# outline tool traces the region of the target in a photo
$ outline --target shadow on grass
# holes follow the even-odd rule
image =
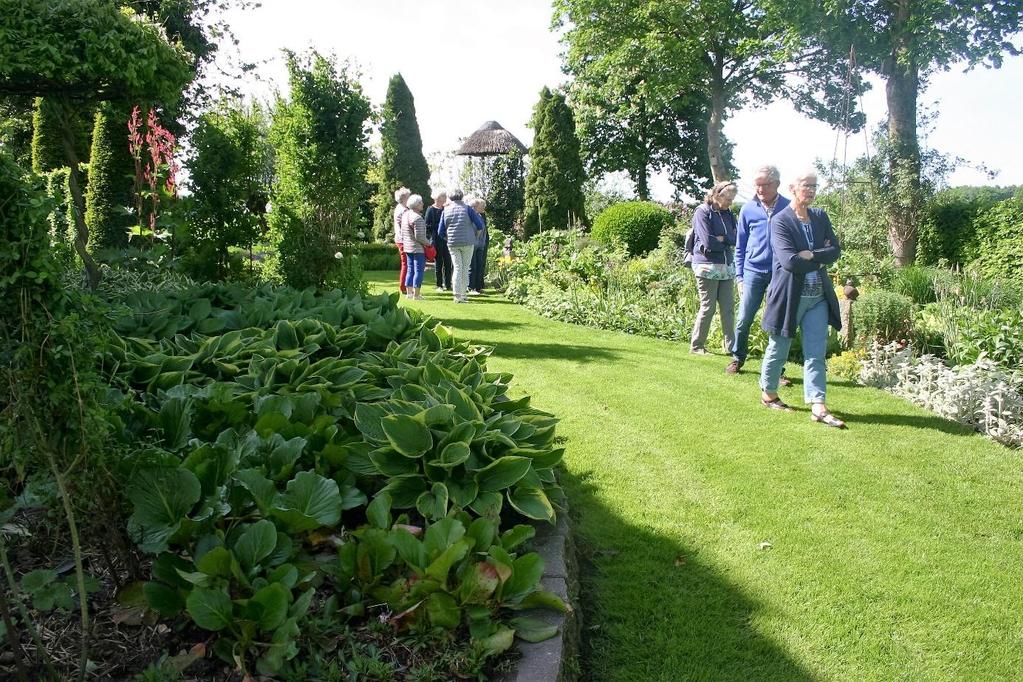
[[[486,344],[495,347],[494,355],[500,357],[526,359],[567,360],[581,362],[605,361],[619,359],[621,355],[612,349],[604,347],[550,343],[496,342],[474,338],[473,342]]]
[[[485,318],[478,319],[445,317],[437,316],[445,326],[450,326],[460,330],[477,331],[500,330],[510,329],[523,326],[521,322],[508,321]]]
[[[602,502],[600,492],[584,475],[576,476],[564,471],[559,474],[569,496],[580,569],[580,598],[583,614],[582,679],[593,680],[781,680],[799,682],[816,679],[775,642],[758,634],[754,624],[763,606],[701,560],[696,548],[684,546],[675,539],[653,533],[647,528],[626,522]]]
[[[914,428],[934,430],[953,435],[964,436],[976,435],[976,431],[969,427],[939,416],[867,413],[857,413],[853,410],[842,410],[842,417],[852,425],[856,423],[862,423],[879,425],[902,426]]]
[[[500,294],[497,293],[493,293],[486,296],[476,297],[471,297],[469,300],[471,305],[484,304],[494,306],[510,306],[519,305]]]

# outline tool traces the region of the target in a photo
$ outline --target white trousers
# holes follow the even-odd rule
[[[449,246],[453,268],[453,279],[452,283],[455,300],[467,300],[467,289],[470,266],[475,247],[471,244],[458,246]]]

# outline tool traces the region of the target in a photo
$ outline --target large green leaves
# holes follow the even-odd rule
[[[168,618],[176,617],[185,607],[185,601],[179,590],[158,582],[147,582],[143,588],[145,599],[151,609],[161,616]]]
[[[464,525],[456,519],[446,518],[431,525],[427,530],[424,537],[424,546],[429,559],[433,560],[449,547],[459,541],[467,533]]]
[[[167,400],[160,409],[159,422],[164,434],[164,445],[170,450],[175,450],[183,448],[191,434],[191,427],[193,407],[192,400],[180,397]]]
[[[394,414],[384,417],[381,421],[382,428],[389,442],[394,449],[403,455],[410,457],[417,457],[422,455],[433,447],[432,435],[423,418],[401,414]]]
[[[277,544],[277,532],[273,522],[264,519],[248,527],[239,538],[233,549],[234,555],[243,569],[249,571],[272,554]]]
[[[201,483],[192,472],[181,468],[142,469],[136,474],[128,488],[126,495],[133,505],[134,511],[129,521],[134,537],[143,551],[157,553],[166,549],[168,540],[180,527],[182,521],[200,499]]]
[[[142,589],[152,608],[170,619],[186,611],[198,627],[220,633],[218,652],[271,676],[297,651],[294,642],[319,585],[334,579],[346,614],[357,614],[371,603],[386,603],[395,614],[409,612],[398,624],[455,628],[470,625],[473,639],[499,651],[513,632],[498,621],[499,608],[517,609],[538,599],[534,560],[519,561],[510,552],[532,533],[527,525],[501,536],[503,505],[531,518],[551,518],[556,483],[552,469],[562,454],[551,449],[553,418],[530,409],[526,400],[493,409],[493,401],[505,393],[509,376],[485,372],[484,353],[441,332],[423,335],[418,319],[395,309],[391,297],[374,302],[333,298],[313,313],[305,309],[326,295],[312,292],[276,294],[244,310],[236,304],[250,294],[207,287],[200,297],[205,303],[154,294],[141,320],[165,314],[176,322],[153,334],[161,340],[128,340],[122,353],[136,366],[124,379],[137,391],[164,379],[181,385],[167,392],[145,396],[145,410],[123,416],[135,431],[167,437],[162,451],[146,460],[169,468],[141,464],[130,488],[133,533],[151,538],[150,551],[164,550],[153,563],[153,580]],[[337,576],[308,555],[331,556],[330,544],[340,544]],[[228,333],[206,337],[205,321],[215,318]],[[335,531],[346,508],[346,533]]]
[[[264,632],[273,630],[280,626],[287,618],[291,596],[290,591],[280,583],[276,582],[268,585],[259,590],[250,598],[246,607],[246,618],[255,621]]]
[[[535,487],[519,486],[508,493],[508,501],[514,509],[527,518],[552,522],[556,519],[553,507],[542,489]]]
[[[383,490],[390,495],[393,507],[399,509],[414,507],[420,495],[427,491],[428,485],[423,477],[414,474],[393,478]]]
[[[544,561],[538,554],[530,553],[515,559],[512,566],[512,574],[504,584],[501,593],[502,599],[507,602],[515,603],[523,598],[537,587],[543,574],[544,566]]]
[[[303,471],[287,484],[286,492],[278,496],[271,511],[273,515],[281,519],[292,532],[300,532],[314,529],[319,527],[335,525],[340,519],[342,505],[339,488],[336,482],[310,471]]]
[[[429,491],[425,492],[417,498],[416,507],[420,514],[424,517],[431,520],[443,518],[447,513],[449,497],[447,487],[442,483],[434,483]]]
[[[193,590],[189,595],[186,601],[186,607],[189,614],[197,625],[204,629],[212,631],[220,631],[232,625],[234,621],[232,601],[227,593],[221,590],[200,587]]]
[[[557,635],[558,629],[557,625],[550,624],[536,618],[524,617],[519,617],[511,620],[510,624],[515,630],[515,635],[524,641],[533,642],[541,642]]]
[[[523,457],[508,456],[499,458],[476,473],[476,478],[480,492],[488,492],[501,491],[513,485],[523,477],[531,469],[531,459]]]

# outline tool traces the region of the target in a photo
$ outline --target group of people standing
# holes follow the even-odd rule
[[[779,398],[778,386],[792,384],[782,375],[793,339],[800,330],[804,363],[804,401],[811,406],[811,420],[840,429],[846,424],[829,412],[826,403],[826,356],[829,325],[841,329],[838,299],[826,270],[841,254],[839,243],[826,211],[812,206],[818,187],[817,173],[810,171],[798,176],[790,186],[792,200],[779,195],[780,173],[775,166],[763,166],[754,177],[755,198],[743,205],[737,221],[730,207],[738,192],[734,182],[717,182],[693,216],[692,265],[701,302],[691,336],[691,353],[707,354],[705,346],[716,307],[720,312],[725,351],[733,357],[725,372],[739,374],[747,358],[751,325],[766,296],[761,326],[770,336],[761,369],[761,403],[768,408],[789,412],[794,410]],[[734,283],[740,286],[739,320],[734,319]]]
[[[489,235],[485,218],[486,204],[484,200],[465,196],[461,188],[437,192],[431,205],[423,211],[423,198],[404,187],[395,191],[394,226],[394,238],[401,260],[399,288],[410,299],[422,300],[421,288],[424,277],[427,251],[435,250],[434,263],[437,292],[452,291],[456,303],[468,303],[468,295],[479,295],[483,291],[489,240]]]

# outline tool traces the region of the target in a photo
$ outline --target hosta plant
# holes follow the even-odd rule
[[[386,603],[396,627],[466,629],[490,653],[503,651],[515,633],[533,639],[554,634],[528,620],[509,619],[515,609],[531,606],[565,607],[557,598],[536,590],[543,564],[536,555],[513,556],[511,550],[531,535],[529,520],[552,522],[563,495],[554,474],[564,452],[554,444],[555,417],[530,407],[528,397],[508,399],[509,376],[486,371],[487,350],[456,341],[442,325],[396,307],[394,297],[356,298],[336,293],[209,286],[169,293],[138,292],[122,300],[117,324],[122,336],[111,342],[103,360],[112,385],[110,407],[119,418],[116,428],[131,454],[120,464],[132,513],[127,525],[140,550],[154,555],[153,576],[143,589],[148,605],[156,613],[218,634],[213,651],[242,670],[272,676],[295,655],[303,618],[314,603],[351,617],[365,616],[371,604]],[[422,529],[423,540],[411,536],[408,529]]]

